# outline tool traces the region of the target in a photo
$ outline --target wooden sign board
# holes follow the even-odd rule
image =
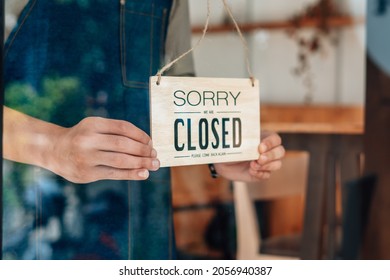
[[[196,77],[161,77],[160,83],[157,84],[158,77],[152,76],[150,80],[151,133],[154,147],[157,152],[162,167],[252,160],[257,159],[259,155],[258,148],[260,141],[260,116],[259,83],[256,79],[253,87],[251,79],[200,78]]]

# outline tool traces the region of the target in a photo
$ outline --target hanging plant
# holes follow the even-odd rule
[[[301,14],[295,16],[291,19],[292,27],[288,31],[288,36],[297,42],[298,47],[297,64],[292,71],[295,76],[302,78],[303,85],[306,91],[304,98],[305,103],[311,103],[314,95],[315,89],[314,77],[311,66],[311,57],[316,55],[325,53],[325,44],[327,40],[329,42],[335,46],[337,42],[335,34],[331,29],[329,22],[331,18],[342,16],[336,8],[332,0],[319,0],[318,2],[307,6]],[[313,27],[314,29],[312,33],[303,33],[302,29],[312,22],[316,23]]]

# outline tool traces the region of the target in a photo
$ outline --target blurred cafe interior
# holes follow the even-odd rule
[[[390,0],[228,0],[248,47],[250,64],[255,77],[260,81],[260,116],[261,130],[274,131],[281,136],[286,152],[281,169],[273,173],[270,179],[255,183],[230,182],[222,178],[212,178],[207,165],[171,167],[173,216],[177,258],[186,260],[243,259],[390,259],[390,187],[390,36]],[[205,77],[246,78],[245,50],[231,20],[225,10],[222,1],[212,0],[210,4],[210,23],[206,36],[193,53],[196,76]],[[31,236],[12,236],[12,226],[20,227],[20,219],[30,220],[30,228],[34,224],[25,212],[3,210],[3,258],[34,258],[27,245]],[[40,230],[42,258],[51,254],[50,244],[59,244],[67,220],[58,215],[72,215],[65,205],[61,213],[48,218],[45,228]],[[193,45],[197,43],[202,34],[206,18],[207,0],[189,0],[189,6]],[[56,210],[55,204],[76,203],[76,190],[66,185],[62,194],[47,181],[47,189],[54,197],[47,205]],[[33,202],[35,195],[26,191],[23,196],[6,188],[11,163],[3,162],[3,201],[6,197],[19,206],[21,200]],[[9,34],[17,20],[16,8],[10,3],[6,8],[5,37]],[[72,227],[80,236],[83,232],[80,224],[75,223]],[[15,250],[18,244],[25,243],[23,252]],[[116,197],[112,196],[111,206],[117,205]],[[5,236],[13,237],[9,243]]]

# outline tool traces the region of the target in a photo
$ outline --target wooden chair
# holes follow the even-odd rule
[[[296,257],[292,257],[277,255],[260,253],[263,243],[260,235],[260,231],[255,208],[254,201],[259,200],[268,200],[306,193],[306,189],[308,173],[309,153],[305,151],[288,151],[283,161],[283,165],[281,169],[273,173],[270,179],[255,183],[233,182],[233,187],[236,219],[237,231],[237,259],[299,259]]]

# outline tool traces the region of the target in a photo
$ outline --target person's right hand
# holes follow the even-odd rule
[[[50,170],[70,181],[77,183],[87,183],[103,179],[124,180],[143,180],[148,178],[149,174],[149,170],[155,171],[159,169],[160,163],[156,157],[158,153],[153,149],[151,139],[146,133],[130,123],[125,121],[101,118],[99,117],[90,117],[84,119],[79,123],[73,127],[60,129],[56,136],[56,140],[47,152],[47,160],[46,167]]]

